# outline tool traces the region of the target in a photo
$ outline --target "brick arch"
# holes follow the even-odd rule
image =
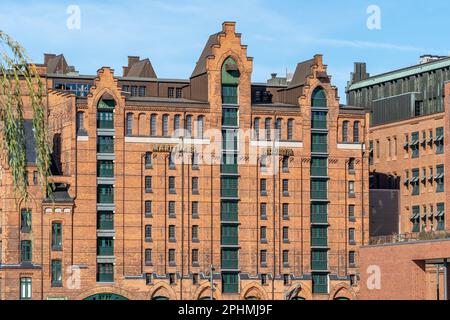
[[[171,286],[164,282],[161,282],[153,286],[148,295],[148,300],[151,300],[157,297],[163,296],[168,298],[170,300],[177,300],[177,296],[175,292]]]
[[[330,300],[334,300],[340,298],[346,298],[350,300],[356,300],[356,295],[353,289],[351,286],[345,283],[340,283],[333,287],[329,297]]]
[[[238,68],[241,74],[241,80],[243,75],[247,73],[253,71],[251,70],[247,70],[247,69],[244,62],[241,57],[241,54],[231,49],[229,49],[222,53],[221,53],[220,57],[217,60],[217,69],[221,71],[223,65],[228,58],[232,58],[238,66]]]
[[[246,298],[253,297],[257,298],[260,300],[268,300],[268,296],[267,292],[260,284],[256,282],[253,282],[249,284],[242,290],[241,296],[241,300],[245,300]]]
[[[199,300],[204,297],[210,297],[210,289],[211,287],[209,282],[206,282],[200,286],[195,292],[192,297],[194,301],[195,300]],[[219,289],[218,291],[217,289],[216,289],[213,296],[214,296],[214,299],[219,300],[223,299]]]
[[[102,98],[106,95],[110,95],[113,100],[115,101],[116,107],[120,105],[120,100],[113,91],[109,88],[106,87],[101,89],[93,95],[92,100],[94,102],[93,106],[97,109],[98,104]]]
[[[89,289],[85,291],[84,291],[76,297],[75,296],[75,300],[83,300],[94,295],[99,294],[114,294],[125,297],[126,298],[130,300],[137,299],[139,298],[137,297],[136,297],[128,291],[118,287],[101,287],[97,288]]]

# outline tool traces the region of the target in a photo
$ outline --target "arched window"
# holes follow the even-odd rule
[[[175,115],[174,120],[174,135],[180,128],[180,117],[181,119],[180,115]]]
[[[265,121],[265,136],[266,140],[270,141],[271,139],[271,118],[266,118]]]
[[[255,118],[254,121],[254,125],[253,127],[254,131],[254,135],[256,141],[257,139],[257,142],[260,138],[260,118]]]
[[[150,135],[153,136],[157,136],[157,116],[156,114],[152,114],[150,120]]]
[[[359,121],[355,121],[354,123],[353,130],[353,142],[358,143],[360,142],[359,130],[360,128],[360,123]]]
[[[77,132],[81,130],[84,130],[84,112],[77,112],[76,122],[76,126]]]
[[[275,127],[276,131],[277,139],[280,140],[281,140],[282,134],[282,120],[281,118],[277,118],[276,121],[276,129]]]
[[[186,122],[185,126],[186,134],[187,137],[191,137],[192,135],[192,115],[188,115],[186,118]]]
[[[163,115],[162,122],[162,135],[165,137],[169,136],[169,131],[168,127],[169,117],[168,115]]]
[[[133,132],[133,115],[132,113],[128,113],[126,116],[126,135],[128,136],[132,136]]]
[[[344,143],[348,142],[348,131],[349,121],[344,121],[342,127],[342,140]]]
[[[204,116],[199,116],[197,120],[197,138],[202,139],[203,139],[204,135]]]
[[[289,140],[293,140],[294,132],[293,133],[294,127],[294,119],[290,119],[288,120],[287,131],[287,139]]]
[[[240,74],[237,64],[233,58],[229,57],[224,61],[222,68],[222,100],[223,104],[230,104],[234,105],[238,104],[238,89]]]
[[[138,124],[138,134],[139,136],[143,136],[145,131],[146,123],[146,115],[142,113],[140,115],[139,113]]]
[[[312,107],[317,107],[326,108],[327,106],[327,99],[326,94],[324,89],[320,87],[317,87],[313,92],[312,97],[312,101],[311,103]]]

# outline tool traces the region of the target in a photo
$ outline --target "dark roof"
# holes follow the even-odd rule
[[[221,32],[220,32],[210,36],[203,50],[201,55],[191,76],[191,78],[198,76],[202,74],[206,73],[206,61],[208,57],[212,55],[212,46],[219,44],[219,37],[218,37]]]
[[[262,103],[252,104],[252,108],[257,108],[266,109],[275,108],[279,110],[283,109],[287,110],[288,109],[297,109],[300,107],[297,105],[288,104],[284,103],[275,102],[273,103]]]
[[[63,184],[61,185],[57,185],[56,184],[55,189],[52,193],[51,196],[43,200],[44,203],[73,203],[74,199],[70,196],[68,192],[69,186]]]
[[[26,162],[29,164],[35,164],[36,162],[36,146],[33,129],[33,121],[31,120],[24,120],[24,126],[25,146]]]
[[[369,111],[366,110],[362,107],[346,105],[340,105],[340,111],[344,112],[342,113],[357,114],[364,114]]]
[[[297,66],[291,82],[290,83],[288,87],[288,89],[304,85],[306,82],[306,78],[312,74],[311,71],[312,67],[315,62],[315,58],[299,63]]]
[[[153,67],[149,59],[143,59],[145,60],[140,60],[135,62],[132,60],[128,67],[124,69],[124,76],[127,77],[148,78],[157,78],[157,76]]]
[[[209,103],[207,102],[198,101],[180,98],[155,97],[127,97],[126,100],[127,101],[126,106],[166,106],[187,107],[192,106],[209,107]]]
[[[50,74],[65,74],[73,72],[76,72],[74,67],[73,66],[69,66],[63,54],[58,55],[50,54],[46,54],[44,59],[46,59],[44,63],[47,68],[47,73]]]

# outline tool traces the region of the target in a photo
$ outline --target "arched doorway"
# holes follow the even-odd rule
[[[92,301],[96,301],[94,300],[101,301],[121,301],[130,300],[120,295],[109,293],[100,293],[88,297],[83,300]]]

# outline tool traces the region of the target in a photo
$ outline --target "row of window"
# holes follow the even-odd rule
[[[434,182],[436,185],[436,193],[440,193],[444,192],[445,186],[444,182],[445,176],[445,172],[444,165],[438,165],[435,172],[433,167],[429,167],[429,175],[427,172],[427,168],[422,168],[422,171],[418,168],[412,169],[411,174],[409,170],[405,170],[405,176],[404,185],[408,191],[411,185],[412,190],[412,196],[416,196],[420,195],[420,186],[422,183],[425,187],[428,184],[433,185]],[[433,173],[436,172],[436,175]]]
[[[168,177],[168,185],[169,193],[172,194],[176,194],[176,178],[175,176],[172,176]],[[199,193],[199,178],[197,177],[192,177],[191,180],[191,184],[192,194],[194,195],[198,195]],[[146,176],[145,179],[145,192],[148,193],[152,193],[153,191],[153,177],[151,176]]]
[[[354,121],[353,124],[353,143],[359,143],[360,141],[360,121]],[[342,128],[342,142],[345,143],[349,142],[349,133],[348,135],[350,121],[343,121]]]
[[[52,251],[58,251],[62,250],[62,224],[58,222],[54,222],[56,223],[52,223],[51,245]],[[32,240],[22,240],[20,244],[20,255],[22,263],[32,263]],[[26,230],[32,230],[31,229]]]
[[[175,115],[173,118],[173,123],[172,132],[170,132],[169,125],[170,115],[166,114],[162,116],[161,123],[161,127],[158,126],[158,114],[150,114],[150,136],[154,137],[158,136],[169,137],[177,132],[180,132],[181,126],[181,115]],[[133,132],[133,123],[134,113],[127,113],[126,118],[126,135],[131,137],[134,133],[143,137],[146,126],[146,114],[138,114],[138,121],[137,132]],[[193,137],[194,116],[188,114],[184,120],[184,125],[185,135],[188,137]],[[205,116],[198,116],[195,121],[196,129],[196,133],[195,137],[201,139],[204,137]]]
[[[261,133],[263,133],[263,139],[270,141],[272,140],[272,129],[275,129],[276,136],[277,140],[294,140],[294,126],[295,122],[294,119],[287,119],[287,123],[285,136],[283,136],[283,119],[279,118],[275,119],[275,126],[276,127],[272,128],[272,124],[273,118],[264,118],[264,132],[261,128],[261,124],[262,118],[256,118],[253,120],[253,124],[254,136],[255,140],[261,140]]]
[[[432,150],[434,145],[435,147],[436,154],[444,154],[444,128],[440,127],[435,129],[435,134],[433,130],[429,130],[428,133],[424,130],[420,133],[418,132],[414,132],[410,135],[409,133],[405,134],[405,140],[403,147],[406,153],[411,152],[411,158],[415,159],[419,158],[421,149],[426,150],[429,148]],[[398,140],[396,136],[386,138],[386,157],[390,159],[398,156]],[[369,141],[369,163],[373,165],[374,158],[378,160],[381,158],[381,142],[379,139],[374,141]]]
[[[412,232],[414,233],[430,231],[441,231],[445,230],[445,203],[438,203],[436,206],[432,205],[429,206],[429,211],[427,205],[420,206],[418,205],[412,207],[412,212],[410,220],[412,224]]]

